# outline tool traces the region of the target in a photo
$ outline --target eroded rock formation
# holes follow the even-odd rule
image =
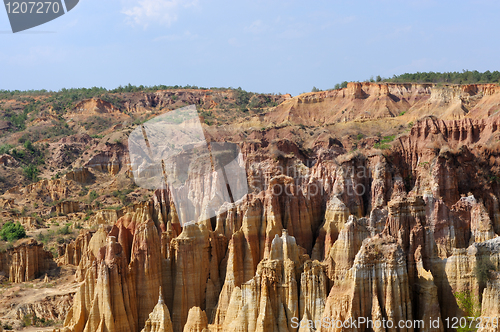
[[[42,244],[37,243],[37,241],[31,239],[0,254],[0,270],[3,275],[7,276],[10,281],[16,283],[20,283],[30,281],[43,275],[45,275],[45,272],[52,268],[54,264],[52,254],[44,249]]]
[[[245,123],[245,133],[215,133],[207,128],[207,137],[214,140],[239,140],[248,177],[249,193],[237,202],[227,203],[214,218],[202,217],[181,227],[179,216],[189,216],[215,197],[218,187],[202,176],[183,188],[191,201],[177,210],[171,193],[166,189],[156,189],[150,199],[115,210],[98,210],[84,225],[98,227],[95,232],[83,231],[77,239],[61,248],[60,265],[76,265],[76,279],[80,284],[64,326],[65,331],[83,332],[106,331],[218,331],[349,331],[323,323],[367,318],[373,321],[441,321],[438,327],[426,326],[419,331],[444,331],[446,318],[466,315],[457,297],[471,296],[482,304],[479,314],[484,317],[499,314],[498,273],[500,260],[499,157],[500,120],[495,111],[500,101],[500,90],[494,85],[471,85],[440,88],[432,84],[380,84],[352,83],[345,89],[307,94],[284,100],[278,107],[251,120],[271,122],[269,126],[259,131],[252,130],[253,123]],[[88,168],[55,180],[45,180],[24,188],[13,188],[2,202],[6,209],[16,205],[22,195],[37,197],[48,195],[54,200],[68,199],[92,178],[88,173],[112,177],[111,185],[125,180],[128,158],[125,145],[116,141],[100,144],[100,152],[84,161]],[[353,138],[333,137],[328,131],[314,132],[310,128],[318,124],[364,122],[401,117],[414,124],[380,151],[371,147],[381,142],[381,137],[359,138],[359,150],[349,152]],[[164,92],[140,95],[142,99],[129,99],[124,106],[133,113],[176,104],[172,96],[214,108],[225,92],[203,97],[199,93]],[[97,113],[118,113],[113,108],[98,101],[89,101],[77,110],[93,107]],[[372,328],[365,323],[358,331],[417,331],[411,328]],[[297,140],[293,132],[300,124],[311,140]],[[12,270],[13,279],[27,281],[26,263],[22,271]],[[64,214],[74,210],[61,203],[58,211]],[[494,331],[490,325],[483,331]]]

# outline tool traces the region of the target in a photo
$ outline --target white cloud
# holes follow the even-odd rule
[[[267,28],[267,27],[260,19],[251,23],[251,25],[247,27],[245,27],[245,31],[250,32],[255,34],[259,34],[265,32]]]
[[[133,25],[137,25],[146,28],[151,24],[157,24],[169,26],[178,19],[179,11],[185,8],[196,7],[198,6],[198,0],[123,0],[124,4],[122,11],[127,17],[128,22]]]

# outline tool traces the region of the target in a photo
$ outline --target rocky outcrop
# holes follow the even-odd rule
[[[59,179],[53,180],[42,180],[36,183],[27,186],[22,188],[20,187],[15,187],[8,190],[7,193],[22,196],[30,196],[34,199],[41,199],[46,200],[47,196],[53,201],[57,201],[68,198],[72,194],[72,190],[75,186],[69,181],[63,178]]]
[[[83,183],[83,184],[88,183],[93,179],[93,176],[89,169],[85,167],[80,167],[82,168],[75,169],[65,174],[66,179],[72,180],[76,182]]]
[[[0,164],[1,164],[6,167],[17,167],[19,166],[19,162],[9,154],[2,154],[4,155],[0,155]]]
[[[26,316],[36,317],[41,319],[56,321],[64,321],[73,304],[73,293],[69,293],[65,295],[59,295],[47,296],[40,300],[22,304],[18,306],[15,313],[16,319],[21,320]]]
[[[333,280],[343,280],[347,272],[353,266],[356,255],[359,251],[362,245],[363,241],[371,235],[366,218],[362,218],[358,219],[352,215],[351,215],[341,231],[337,240],[329,250],[324,260],[329,263],[329,277]]]
[[[84,166],[90,168],[94,169],[101,172],[106,172],[115,175],[120,171],[127,161],[128,155],[126,152],[126,147],[121,142],[112,144],[101,144],[96,147],[101,151],[94,155],[86,162]]]
[[[119,218],[123,216],[123,214],[121,210],[98,210],[91,216],[87,222],[87,226],[90,227],[100,225],[111,225],[116,224]]]
[[[479,301],[476,305],[481,301],[483,294],[489,294],[488,286],[490,290],[495,286],[495,276],[500,264],[500,238],[498,238],[479,243],[475,243],[465,249],[455,249],[454,254],[447,259],[445,266],[445,275],[442,281],[440,299],[440,303],[449,303],[443,309],[444,317],[462,316],[462,311],[456,299],[456,294],[470,294],[471,297]]]
[[[106,113],[115,113],[120,111],[112,104],[108,102],[102,100],[98,98],[93,98],[91,99],[83,100],[75,105],[74,110],[75,112],[88,114],[89,113],[101,114]]]
[[[277,107],[276,111],[266,115],[266,121],[280,123],[287,121],[293,124],[300,124],[315,126],[325,123],[336,123],[354,121],[362,121],[397,117],[405,114],[403,121],[409,122],[420,118],[422,114],[431,115],[447,120],[458,120],[466,117],[475,118],[485,118],[492,115],[497,111],[496,104],[500,98],[500,89],[494,84],[437,86],[431,83],[411,83],[407,84],[387,83],[352,82],[347,84],[347,88],[302,94],[285,101]]]
[[[413,320],[413,311],[405,257],[404,252],[397,242],[388,237],[375,237],[364,242],[354,262],[353,267],[349,270],[344,279],[336,282],[331,290],[326,303],[323,318],[343,322],[350,320],[359,321],[360,317],[370,319],[374,322],[383,320],[395,322]],[[326,327],[322,324],[320,331],[338,331],[334,326]],[[373,327],[366,324],[360,325],[359,330],[366,331]],[[407,329],[396,329],[400,331],[407,331]]]
[[[143,294],[157,295],[162,282],[162,263],[160,239],[155,225],[147,211],[142,210],[135,213],[132,218],[120,220],[117,228],[112,229],[111,233],[107,238],[103,228],[94,234],[89,243],[86,255],[80,262],[78,274],[84,280],[75,296],[75,300],[72,311],[68,315],[64,324],[67,330],[74,331],[95,331],[99,329],[114,331],[136,331],[140,327],[144,325],[156,303],[152,296],[144,296]],[[106,242],[104,246],[103,236]]]
[[[79,202],[71,201],[65,201],[57,203],[52,210],[58,215],[62,214],[67,215],[65,214],[75,213],[80,211],[80,206]]]
[[[146,322],[144,327],[140,332],[173,332],[172,324],[170,318],[170,314],[168,308],[164,302],[162,293],[160,289],[158,302],[151,313],[150,312],[149,317]]]
[[[20,283],[33,280],[42,276],[49,270],[54,267],[54,263],[51,253],[43,249],[43,244],[38,244],[35,240],[31,239],[21,244],[2,253],[0,253],[0,270],[4,275],[8,277],[11,282]]]
[[[121,248],[114,237],[110,237],[106,246],[99,249],[97,260],[92,265],[85,273],[85,278],[76,294],[72,310],[68,314],[64,324],[67,331],[136,331],[138,327],[136,303],[137,298],[134,291],[135,286],[129,273],[120,273],[120,271],[127,271],[126,257]]]
[[[438,289],[434,282],[434,277],[430,271],[425,270],[422,260],[417,261],[417,270],[418,280],[414,288],[414,295],[413,297],[415,305],[417,309],[418,317],[414,318],[427,323],[427,327],[424,331],[431,331],[440,332],[444,331],[444,323],[441,317],[441,310],[438,297]],[[436,323],[430,324],[431,321]]]
[[[299,290],[301,266],[308,258],[296,243],[294,238],[284,229],[282,236],[276,235],[272,242],[268,258],[263,259],[257,266],[255,277],[244,283],[234,288],[224,317],[222,317],[222,312],[218,311],[215,321],[221,331],[233,331],[243,326],[249,331],[289,330],[291,323],[286,317],[296,317],[300,314],[299,301]],[[311,266],[304,274],[304,280],[311,280],[310,286],[314,288],[313,292],[320,294],[325,291],[325,276],[321,268],[311,269]],[[311,313],[317,313],[321,311],[321,304],[318,308],[310,303],[307,298],[302,300],[307,312],[311,309]],[[323,282],[313,282],[318,279]]]
[[[486,288],[484,290],[482,297],[481,309],[481,313],[480,317],[484,323],[480,325],[478,331],[485,332],[489,332],[498,331],[498,324],[496,323],[496,319],[491,319],[499,317],[500,313],[500,285],[498,277],[499,277],[498,272],[492,272]]]
[[[185,332],[208,332],[208,322],[207,317],[205,312],[198,307],[192,307],[189,311],[188,318],[183,330]]]
[[[83,256],[88,249],[92,236],[93,232],[87,230],[83,230],[78,236],[75,240],[68,244],[64,244],[59,248],[59,252],[58,265],[73,265],[78,266]]]
[[[25,229],[26,230],[34,230],[40,228],[42,225],[39,224],[36,218],[32,217],[20,217],[18,221]]]
[[[498,315],[498,287],[495,277],[499,261],[497,243],[500,229],[499,188],[497,179],[500,174],[498,120],[493,107],[500,99],[499,88],[491,86],[438,87],[432,84],[380,84],[352,83],[345,89],[307,94],[288,99],[276,108],[248,120],[243,135],[207,131],[207,137],[215,141],[247,139],[240,145],[249,180],[249,193],[237,202],[224,204],[212,219],[197,212],[211,200],[217,201],[217,187],[210,184],[207,177],[200,177],[182,189],[192,203],[176,208],[170,189],[157,189],[149,202],[128,206],[119,211],[99,210],[87,221],[88,225],[102,225],[95,234],[85,233],[62,250],[60,265],[78,265],[76,277],[81,284],[64,326],[71,331],[188,331],[282,331],[341,330],[334,327],[314,326],[317,321],[368,318],[374,321],[441,320],[439,327],[419,329],[427,331],[442,331],[444,319],[464,314],[457,301],[457,294],[468,292],[483,302],[482,315]],[[130,112],[151,111],[156,108],[176,106],[175,97],[217,109],[218,98],[232,95],[222,91],[203,97],[198,92],[174,90],[148,94],[130,93],[124,106]],[[87,166],[105,172],[95,177],[112,178],[111,186],[126,180],[127,152],[123,144],[100,142],[99,153],[88,160]],[[368,121],[389,119],[400,132],[383,150],[372,148],[373,144],[392,139],[379,137],[358,138],[374,130]],[[319,133],[313,125],[348,122],[334,127],[345,137],[337,137],[324,125]],[[64,183],[82,182],[86,176],[75,175]],[[196,215],[192,223],[180,225],[179,219]],[[352,127],[364,128],[361,136],[352,133]],[[347,152],[355,139],[359,151]],[[364,325],[358,331],[382,330]],[[409,331],[413,329],[395,327],[387,331]],[[259,120],[268,126],[259,131]],[[294,326],[299,319],[307,324]]]

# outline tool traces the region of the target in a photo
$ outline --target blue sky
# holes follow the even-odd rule
[[[498,38],[500,3],[494,0],[459,1],[407,0],[312,1],[258,0],[80,0],[78,6],[60,18],[22,33],[11,34],[6,11],[0,8],[0,89],[52,89],[100,86],[111,88],[130,83],[137,85],[194,85],[208,87],[241,87],[249,91],[299,94],[310,91],[313,86],[326,90],[343,81],[362,80],[376,75],[389,76],[406,72],[426,71],[499,70],[500,45]]]

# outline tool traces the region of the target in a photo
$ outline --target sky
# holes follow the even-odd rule
[[[312,87],[328,89],[343,81],[361,81],[377,75],[386,77],[407,72],[428,71],[499,70],[500,48],[498,38],[500,2],[495,0],[460,1],[408,0],[302,1],[286,0],[81,0],[74,9],[57,19],[24,32],[12,34],[5,9],[0,8],[0,89],[12,90],[77,88],[94,86],[113,88],[123,85],[194,85],[202,87],[241,87],[248,91],[267,93],[289,93],[293,95],[311,91]]]

